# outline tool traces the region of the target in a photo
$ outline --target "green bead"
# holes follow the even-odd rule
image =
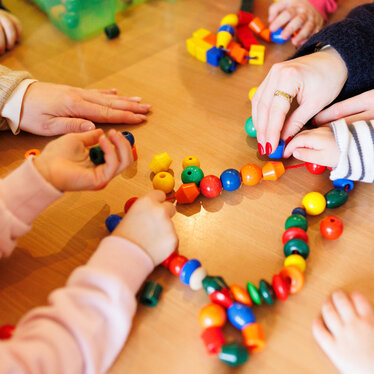
[[[118,37],[120,33],[120,29],[119,28],[116,24],[113,24],[106,27],[105,27],[104,31],[108,39],[113,39]]]
[[[99,165],[105,163],[104,154],[100,146],[95,146],[97,147],[92,147],[89,152],[90,158],[92,162],[96,165]]]
[[[77,27],[79,23],[79,16],[74,12],[69,12],[64,15],[63,21],[66,27],[72,29]]]
[[[343,189],[337,188],[332,190],[331,190],[325,194],[326,203],[326,207],[329,208],[335,208],[339,207],[345,203],[347,201],[348,197],[348,192]]]
[[[158,304],[158,301],[162,292],[162,286],[159,284],[155,282],[146,282],[140,297],[140,302],[145,305],[147,306],[154,307]]]
[[[203,172],[199,167],[195,166],[187,166],[183,171],[181,177],[183,183],[186,184],[191,183],[195,183],[198,187],[200,183],[200,181],[204,178],[204,174]]]
[[[257,305],[261,305],[261,298],[260,294],[258,290],[252,283],[248,282],[247,285],[248,292],[253,302]]]
[[[203,279],[202,283],[203,287],[208,295],[209,295],[215,291],[219,291],[223,289],[224,288],[228,288],[228,286],[222,277],[218,276],[207,276]]]
[[[219,65],[222,71],[223,71],[228,74],[231,74],[234,70],[235,72],[235,62],[227,56],[223,56],[219,61]]]
[[[266,303],[270,305],[273,305],[276,298],[275,295],[275,293],[272,287],[267,281],[262,279],[259,284],[259,289],[261,296]]]
[[[301,255],[306,260],[309,255],[309,249],[308,244],[304,241],[300,239],[290,239],[284,246],[284,253],[286,257],[287,257],[293,254],[297,254]]]
[[[297,214],[293,214],[287,218],[285,225],[285,228],[286,230],[292,227],[298,227],[304,230],[305,231],[307,231],[308,225],[308,223],[305,217],[301,215]]]
[[[257,138],[257,133],[255,128],[253,124],[253,120],[252,117],[253,116],[249,117],[245,123],[245,130],[247,134],[251,137]]]
[[[238,366],[243,364],[248,361],[249,353],[247,348],[235,342],[223,345],[219,354],[219,359],[223,362],[231,366]]]
[[[68,12],[75,12],[80,10],[81,6],[80,1],[78,0],[66,0],[65,3],[65,7]]]

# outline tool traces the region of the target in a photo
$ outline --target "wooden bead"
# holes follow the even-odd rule
[[[195,183],[198,187],[204,176],[203,172],[199,167],[195,166],[187,166],[183,171],[181,175],[182,182],[185,184],[191,183]]]
[[[200,193],[206,197],[211,198],[217,197],[220,194],[222,190],[222,186],[221,182],[219,178],[213,175],[208,175],[203,178],[200,183]]]
[[[153,307],[157,306],[159,299],[163,289],[161,285],[156,282],[146,282],[143,290],[140,297],[140,302],[144,305],[148,306]]]
[[[247,164],[241,168],[241,176],[243,184],[251,186],[255,185],[261,181],[262,177],[262,170],[258,165],[252,164]]]
[[[234,284],[230,286],[230,288],[231,292],[235,301],[239,302],[250,307],[252,306],[252,301],[248,293],[244,288],[239,285],[235,284]]]
[[[284,262],[284,266],[295,266],[299,268],[302,272],[304,272],[306,268],[306,261],[301,255],[297,254],[292,254],[288,256],[287,256]]]
[[[122,217],[118,215],[113,214],[108,216],[105,222],[105,224],[109,232],[113,232],[122,219]]]
[[[296,208],[294,208],[291,214],[299,214],[305,217],[306,217],[306,212],[304,208],[298,207]]]
[[[289,286],[289,293],[291,294],[295,294],[299,292],[300,292],[303,287],[305,282],[304,273],[296,266],[287,266],[282,268],[279,275],[284,279]]]
[[[212,302],[222,306],[225,308],[229,308],[234,302],[232,299],[232,295],[229,289],[227,288],[223,288],[223,289],[215,291],[209,294],[209,297]]]
[[[222,327],[226,322],[226,312],[224,308],[217,304],[211,303],[206,305],[200,310],[199,317],[199,322],[202,328],[205,329],[211,327]]]
[[[278,44],[283,44],[287,42],[291,38],[287,39],[283,39],[283,37],[281,35],[283,31],[283,29],[281,28],[273,32],[271,32],[270,37],[272,41]]]
[[[272,285],[274,291],[276,295],[279,300],[284,301],[287,299],[288,295],[288,287],[286,281],[278,274],[277,274],[273,276]]]
[[[300,239],[308,243],[308,236],[305,231],[298,227],[291,227],[285,231],[282,237],[282,241],[284,245],[285,244],[289,241],[293,239]]]
[[[339,217],[333,216],[326,216],[321,222],[320,227],[320,231],[323,237],[329,240],[335,240],[340,237],[343,231],[343,224]]]
[[[188,204],[193,203],[200,194],[200,190],[199,189],[196,185],[195,183],[191,183],[187,184],[183,184],[176,192],[175,195],[176,201],[177,199],[178,204]]]
[[[260,37],[266,41],[269,42],[271,42],[271,34],[270,29],[266,28],[260,32]]]
[[[38,149],[31,149],[27,151],[26,151],[24,155],[25,160],[26,159],[30,156],[34,156],[36,157],[40,155],[41,151]]]
[[[6,340],[10,339],[13,335],[15,328],[15,326],[13,325],[7,324],[9,325],[4,325],[0,326],[0,340]]]
[[[134,162],[137,161],[138,157],[136,146],[135,143],[132,147],[132,153]]]
[[[104,31],[108,39],[113,39],[117,38],[120,34],[120,30],[117,24],[114,23],[114,24],[108,26],[104,28]]]
[[[324,211],[326,207],[326,200],[324,196],[321,193],[317,192],[310,192],[303,197],[302,201],[302,205],[304,208],[307,214],[312,215],[318,215],[324,212]]]
[[[233,169],[227,169],[221,174],[220,179],[222,184],[222,188],[227,191],[234,191],[238,189],[241,185],[241,176],[239,172],[237,170]]]
[[[285,228],[286,230],[292,227],[298,227],[305,231],[307,231],[308,225],[306,218],[298,214],[292,214],[294,215],[289,216],[286,221],[285,224]]]
[[[149,166],[153,173],[157,174],[158,173],[162,171],[168,171],[170,166],[172,162],[172,160],[169,155],[165,152],[163,152],[163,153],[155,155],[152,159],[150,164]]]
[[[257,322],[253,312],[251,308],[243,304],[236,302],[235,301],[227,310],[227,316],[232,325],[238,329],[241,330],[246,326],[251,323]]]
[[[354,187],[354,182],[348,179],[343,178],[341,179],[337,179],[333,181],[333,184],[335,188],[339,188],[345,190],[346,192],[350,192]]]
[[[200,167],[200,162],[198,158],[194,156],[189,156],[185,157],[182,163],[183,170],[189,166],[195,166]]]
[[[265,348],[266,344],[264,333],[262,326],[258,323],[253,323],[243,328],[242,332],[244,343],[251,353],[256,353],[261,351]]]
[[[180,277],[181,282],[186,285],[189,285],[190,279],[192,274],[197,268],[201,267],[201,262],[196,259],[191,259],[184,264],[179,277]]]
[[[292,239],[287,242],[284,246],[284,253],[286,257],[290,256],[292,254],[298,254],[302,256],[306,260],[309,255],[309,248],[307,243],[300,239]]]
[[[184,265],[188,260],[185,256],[178,255],[171,259],[169,266],[169,269],[172,274],[179,277],[181,271]]]
[[[249,23],[249,27],[254,33],[259,34],[265,29],[265,26],[260,18],[256,17]]]
[[[164,267],[168,269],[170,265],[171,260],[178,255],[178,252],[176,251],[173,252],[160,264]]]
[[[235,342],[234,343],[226,344],[222,346],[221,351],[219,354],[219,359],[223,362],[231,366],[235,367],[244,364],[248,359],[249,354],[247,349],[243,346]]]
[[[252,87],[249,92],[249,99],[251,102],[254,95],[258,88],[257,86],[253,87]],[[251,116],[250,118],[252,118]]]
[[[169,173],[164,171],[157,173],[154,177],[152,182],[153,184],[154,189],[160,190],[164,192],[166,194],[170,193],[173,189],[175,185],[174,177]]]
[[[334,188],[336,189],[331,190],[325,194],[326,204],[327,208],[336,208],[341,206],[347,201],[348,197],[348,192],[344,190],[339,188]]]
[[[90,148],[89,155],[92,162],[96,165],[104,164],[105,162],[104,153],[99,145],[94,147]]]
[[[124,212],[127,213],[132,206],[138,198],[139,197],[133,197],[129,199],[128,199],[125,204],[124,207]]]
[[[221,70],[227,74],[230,74],[236,70],[236,63],[232,58],[228,56],[225,56],[221,58],[219,62],[219,67],[220,65]]]
[[[281,159],[283,156],[283,154],[285,146],[285,141],[282,139],[280,139],[277,147],[274,152],[267,156],[270,158],[273,159]]]
[[[249,24],[254,18],[253,14],[249,12],[240,10],[238,13],[238,24],[240,25],[244,25],[248,26]]]
[[[221,27],[223,25],[229,25],[233,27],[235,27],[237,26],[239,21],[238,16],[237,14],[229,14],[225,16],[224,16],[221,21],[220,23]]]
[[[202,280],[207,276],[207,272],[204,268],[200,267],[199,267],[191,274],[189,285],[191,289],[195,291],[199,290],[203,287],[202,284]]]
[[[275,293],[272,287],[266,280],[262,279],[259,284],[259,291],[262,298],[267,304],[272,305],[274,304],[275,298]]]
[[[135,139],[132,133],[128,131],[123,131],[121,134],[128,140],[132,148],[132,145],[133,147],[135,143]]]
[[[327,169],[325,168],[327,167],[316,164],[306,162],[306,167],[308,171],[312,174],[317,175],[321,174]]]
[[[220,327],[210,327],[206,329],[205,329],[201,335],[201,337],[207,350],[208,354],[217,354],[221,351],[221,347],[224,345],[225,341],[224,336]]]
[[[248,282],[247,285],[248,292],[253,302],[257,305],[261,305],[261,298],[260,294],[258,290],[252,283]]]
[[[218,276],[207,276],[207,277],[203,279],[203,286],[205,290],[208,295],[215,291],[219,291],[225,288],[229,288],[228,286],[222,277]]]
[[[252,117],[253,116],[249,117],[245,123],[245,130],[248,135],[249,136],[255,138],[257,137],[257,133],[255,128],[253,124],[253,120]]]
[[[274,162],[270,161],[265,164],[262,168],[263,179],[266,180],[270,180],[274,181],[278,179],[285,173],[285,169],[283,163],[281,162]]]

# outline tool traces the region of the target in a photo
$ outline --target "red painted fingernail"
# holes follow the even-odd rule
[[[259,142],[258,144],[258,151],[260,155],[260,156],[264,155],[264,151],[263,147]]]
[[[287,138],[285,142],[286,145],[294,138],[291,136]]]
[[[266,154],[269,155],[272,153],[272,147],[270,143],[268,141],[266,144]]]

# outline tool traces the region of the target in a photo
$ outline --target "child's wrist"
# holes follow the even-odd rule
[[[37,156],[39,157],[34,157],[32,161],[36,169],[46,182],[47,182],[57,189],[60,190],[53,182],[53,177],[52,179],[50,171],[47,165],[41,156]]]

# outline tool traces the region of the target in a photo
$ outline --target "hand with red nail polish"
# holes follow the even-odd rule
[[[264,150],[263,146],[259,143],[258,144],[258,151],[261,157],[262,156],[264,155]]]
[[[266,145],[266,154],[269,156],[272,152],[272,148],[271,144],[267,142]]]

